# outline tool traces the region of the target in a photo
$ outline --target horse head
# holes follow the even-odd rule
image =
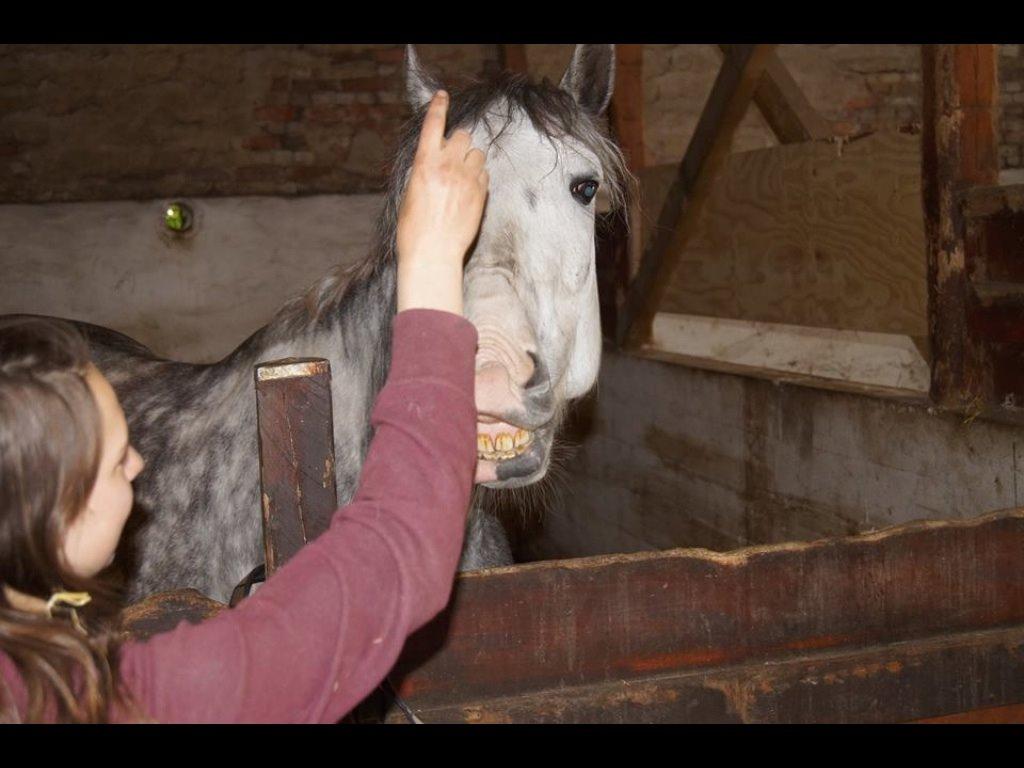
[[[555,434],[567,404],[591,390],[598,374],[602,346],[595,264],[595,215],[599,193],[620,201],[627,176],[621,154],[602,129],[600,118],[611,98],[614,74],[614,47],[609,45],[579,45],[559,85],[545,81],[535,85],[521,75],[505,74],[494,82],[452,89],[447,130],[466,129],[485,155],[491,185],[479,235],[464,268],[464,308],[480,334],[476,363],[476,401],[478,413],[478,482],[492,489],[532,485],[547,473]],[[425,106],[440,84],[424,70],[411,46],[406,51],[407,94],[416,113],[405,145],[410,144]]]

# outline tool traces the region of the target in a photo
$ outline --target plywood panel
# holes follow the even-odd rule
[[[877,133],[840,146],[829,142],[808,142],[730,155],[715,180],[708,200],[671,281],[659,311],[803,325],[926,336],[926,265],[920,183],[920,137],[894,133]],[[657,214],[675,169],[661,165],[641,172],[644,243],[650,241]]]

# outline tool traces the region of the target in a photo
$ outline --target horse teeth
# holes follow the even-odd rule
[[[479,460],[495,461],[512,459],[523,454],[534,439],[531,431],[519,429],[513,434],[501,433],[493,437],[478,432],[477,443]]]
[[[478,459],[493,461],[512,459],[521,454],[526,449],[522,448],[517,449],[511,449],[507,451],[496,451],[490,452],[478,451]]]

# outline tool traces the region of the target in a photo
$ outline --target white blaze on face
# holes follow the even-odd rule
[[[601,336],[595,265],[594,202],[584,205],[571,192],[573,184],[590,179],[601,181],[601,169],[596,157],[578,142],[568,137],[551,141],[537,132],[526,118],[518,115],[493,146],[483,124],[474,131],[474,145],[486,151],[491,188],[478,242],[467,266],[465,295],[466,313],[481,333],[477,373],[485,372],[491,401],[478,403],[484,413],[493,408],[494,365],[506,367],[510,392],[523,387],[533,369],[527,353],[532,352],[545,364],[557,401],[578,397],[586,393],[596,380],[601,355]],[[494,115],[491,125],[502,126],[505,117]]]

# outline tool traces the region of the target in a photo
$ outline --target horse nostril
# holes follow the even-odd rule
[[[543,369],[543,365],[537,355],[532,351],[526,351],[533,365],[533,371],[528,381],[525,383],[524,388],[528,390],[533,389],[546,383],[547,375]]]

